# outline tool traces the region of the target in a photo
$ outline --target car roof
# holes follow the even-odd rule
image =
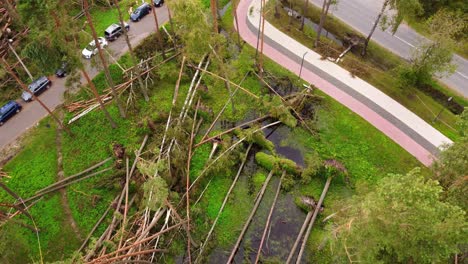
[[[42,76],[32,82],[29,86],[29,88],[30,90],[34,88],[35,88],[40,85],[46,81],[47,81],[47,77],[46,76]]]
[[[105,30],[107,32],[111,32],[117,28],[121,26],[120,25],[115,23],[111,25]]]
[[[140,10],[145,7],[149,6],[150,5],[146,3],[144,3],[138,7],[137,10]]]
[[[17,103],[13,101],[8,101],[7,103],[3,105],[0,109],[0,114],[3,114],[4,113],[10,108]]]

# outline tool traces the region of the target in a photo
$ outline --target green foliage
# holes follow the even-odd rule
[[[411,84],[419,86],[426,83],[434,74],[440,77],[448,76],[456,70],[456,66],[452,62],[453,50],[457,43],[455,39],[457,35],[461,34],[467,27],[467,19],[461,15],[453,12],[449,12],[445,10],[440,10],[432,17],[427,22],[432,41],[431,43],[424,43],[413,55],[411,61],[411,67],[405,70],[402,76],[404,78]]]
[[[259,128],[255,127],[250,127],[252,128],[244,129],[239,129],[234,131],[236,135],[240,138],[242,138],[246,137],[246,141],[250,143],[254,143],[259,146],[271,152],[275,152],[275,147],[273,143],[265,137],[262,130],[254,132]]]
[[[291,114],[290,109],[289,107],[285,106],[281,100],[281,98],[275,95],[273,96],[267,96],[263,97],[262,104],[263,102],[263,107],[268,111],[269,111],[270,116],[279,120],[286,125],[290,127],[294,127],[297,125],[297,121],[295,117]]]
[[[350,258],[354,261],[360,261],[366,263],[398,263],[412,261],[416,263],[438,263],[446,261],[452,255],[459,252],[458,244],[468,236],[464,211],[457,207],[441,201],[440,196],[442,189],[436,181],[424,179],[417,168],[404,175],[392,174],[381,180],[373,190],[368,193],[361,193],[354,198],[349,209],[345,211],[346,216],[339,222],[341,226],[336,229],[339,245],[343,254],[346,248]]]
[[[276,170],[277,173],[281,173],[282,170],[286,170],[285,171],[294,175],[300,175],[301,173],[301,168],[293,161],[285,158],[281,158],[266,154],[267,153],[261,152],[257,152],[255,156],[255,159],[259,165],[263,167],[268,170]]]
[[[423,9],[419,1],[420,0],[387,0],[390,9],[394,11],[391,17],[387,17],[389,16],[385,12],[381,19],[380,24],[383,30],[390,27],[393,34],[396,32],[403,19],[407,17],[413,17],[419,15],[423,12]]]
[[[306,168],[302,171],[301,176],[301,183],[304,184],[308,184],[311,180],[319,171],[322,167],[322,161],[320,157],[317,152],[313,151],[313,152],[306,156],[305,159]]]
[[[143,185],[144,194],[144,198],[142,201],[142,206],[143,208],[147,206],[151,210],[155,211],[163,205],[169,194],[168,186],[164,179],[160,177],[155,177],[147,180]]]
[[[468,182],[466,178],[466,173],[468,170],[468,154],[467,150],[468,146],[468,136],[465,129],[468,125],[468,116],[466,108],[459,121],[461,129],[462,137],[440,153],[439,159],[434,162],[432,166],[433,174],[434,178],[439,181],[445,192],[444,195],[447,199],[449,201],[461,207],[466,211],[468,210],[468,201],[466,198],[466,193],[468,193]]]
[[[184,54],[192,61],[200,61],[202,57],[210,51],[209,45],[212,44],[215,36],[212,35],[213,29],[212,22],[210,18],[202,8],[198,0],[174,0],[167,3],[171,9],[173,17],[172,18],[174,25],[174,31],[183,43]]]

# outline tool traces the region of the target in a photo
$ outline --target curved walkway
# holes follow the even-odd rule
[[[292,72],[298,74],[300,70],[302,57],[306,53],[301,78],[317,87],[324,92],[362,117],[406,150],[426,166],[430,165],[435,157],[440,152],[439,148],[444,144],[451,144],[452,141],[400,104],[360,78],[353,78],[350,73],[334,63],[325,60],[321,60],[321,56],[280,31],[265,20],[264,31],[264,44],[263,53],[268,57]],[[239,28],[240,35],[244,40],[255,48],[256,47],[260,16],[260,1],[241,0],[238,6]]]

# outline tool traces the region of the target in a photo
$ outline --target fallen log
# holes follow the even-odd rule
[[[274,199],[271,206],[268,217],[267,218],[259,247],[258,249],[256,258],[255,263],[256,264],[259,262],[259,258],[260,258],[263,245],[267,232],[270,226],[271,218],[275,208],[277,200],[278,197],[281,189],[282,181],[286,175],[286,171],[284,169],[283,172],[278,184]]]
[[[236,242],[233,249],[232,250],[228,260],[227,263],[228,264],[232,263],[234,259],[235,255],[242,240],[257,210],[262,199],[269,182],[274,174],[274,170],[271,170],[267,178],[263,184],[262,188],[257,197],[256,201],[252,210]]]
[[[46,187],[35,192],[36,195],[41,193],[49,189],[59,185],[65,182],[76,178],[97,168],[104,164],[108,161],[112,159],[112,157],[110,157],[106,159],[84,170],[78,173],[65,178],[65,179],[58,181],[57,182]]]
[[[212,233],[222,212],[224,209],[225,205],[226,205],[230,195],[234,188],[243,169],[248,157],[248,155],[252,146],[252,144],[250,144],[247,149],[245,156],[232,183],[227,193],[226,194],[222,204],[212,225],[202,245],[201,246],[199,253],[196,259],[195,258],[195,263],[199,263],[197,261],[200,257],[201,256],[206,245],[208,243]]]
[[[310,234],[316,218],[319,212],[322,205],[324,199],[328,191],[331,181],[333,177],[329,176],[327,179],[326,183],[323,190],[320,198],[314,211],[312,218],[310,222],[306,233],[303,240],[296,262],[296,264],[299,264],[302,258],[303,253],[305,249],[306,243]]]
[[[47,190],[43,192],[26,199],[19,203],[17,204],[24,204],[24,203],[32,201],[45,195],[54,191],[56,191],[63,188],[68,186],[74,183],[87,179],[91,177],[111,170],[113,168],[107,168],[100,171],[93,173],[81,178],[76,179],[70,182],[68,182],[64,184]]]

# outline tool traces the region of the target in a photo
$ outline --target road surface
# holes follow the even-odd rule
[[[445,144],[453,142],[430,125],[400,104],[368,83],[357,77],[353,77],[350,73],[333,62],[327,60],[323,60],[321,55],[306,47],[279,30],[266,21],[264,27],[264,54],[293,73],[300,74],[302,79],[315,86],[363,118],[407,151],[425,165],[429,167],[440,151],[440,147]],[[259,13],[260,7],[259,1],[253,0],[241,0],[238,6],[239,30],[241,37],[249,44],[255,48],[260,17]]]
[[[381,8],[384,0],[339,0],[337,5],[330,8],[330,13],[366,36],[370,31]],[[412,29],[407,25],[403,23],[399,27],[395,35],[391,34],[390,30],[383,31],[378,26],[373,35],[372,40],[378,43],[401,57],[409,60],[415,48],[422,42],[428,40]],[[458,93],[468,98],[468,60],[454,54],[453,61],[457,66],[457,71],[450,76],[441,79],[441,81]],[[320,9],[323,3],[323,0],[309,0]]]
[[[47,115],[46,110],[42,108],[38,102],[34,101],[29,103],[25,103],[20,99],[16,100],[23,106],[23,110],[14,116],[0,127],[0,150],[12,142],[27,130],[36,124]],[[138,22],[128,22],[130,25],[129,35],[133,48],[142,40],[155,31],[155,21],[152,13],[151,13]],[[67,88],[65,86],[65,78],[58,78],[51,75],[52,87],[47,90],[40,95],[39,99],[51,109],[54,109],[63,102],[63,95]],[[113,58],[117,59],[128,51],[127,45],[123,35],[116,40],[110,43],[106,50],[111,54]],[[168,12],[166,6],[156,9],[160,25],[168,20]],[[101,70],[92,66],[90,62],[85,61],[86,68],[91,78],[97,75]],[[83,75],[80,83],[85,84]],[[81,54],[81,50],[77,50],[77,54]],[[18,91],[18,97],[22,92]],[[93,39],[90,35],[90,41]]]

